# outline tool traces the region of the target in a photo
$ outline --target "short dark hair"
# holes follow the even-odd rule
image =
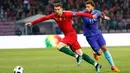
[[[89,0],[84,3],[86,4],[91,4],[94,8],[95,6],[95,4],[93,0]]]
[[[54,1],[53,6],[56,7],[61,7],[62,9],[63,6],[61,2],[59,1]]]

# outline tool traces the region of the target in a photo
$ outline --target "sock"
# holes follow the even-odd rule
[[[109,51],[105,51],[107,52],[104,52],[104,54],[106,58],[111,66],[115,66],[111,55]]]
[[[95,66],[97,63],[88,56],[87,54],[83,53],[83,55],[82,55],[84,60],[89,63]]]
[[[76,57],[76,55],[73,51],[66,47],[62,47],[59,51],[60,51],[66,54],[71,56]]]
[[[97,64],[95,61],[94,66],[97,66],[98,63]]]

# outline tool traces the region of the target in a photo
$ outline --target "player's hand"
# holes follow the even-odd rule
[[[101,18],[102,18],[106,20],[110,20],[110,17],[106,16],[107,15],[103,12],[101,12]]]
[[[93,15],[93,19],[96,19],[98,14],[97,13]]]
[[[31,26],[32,24],[33,23],[29,22],[24,25],[26,26]]]
[[[106,16],[105,17],[106,20],[110,20],[110,17]]]

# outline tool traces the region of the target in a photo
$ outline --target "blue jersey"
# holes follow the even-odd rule
[[[101,15],[101,12],[98,10],[93,10],[92,15],[96,14],[97,13],[98,14],[96,19],[95,20],[87,17],[82,17],[83,23],[84,36],[85,35],[87,37],[93,36],[101,33],[98,27],[98,21]],[[85,13],[87,13],[87,10],[82,11]]]

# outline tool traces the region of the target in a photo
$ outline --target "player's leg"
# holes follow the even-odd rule
[[[98,43],[102,50],[105,56],[105,57],[108,61],[111,66],[111,69],[115,71],[116,72],[120,72],[120,71],[115,65],[111,54],[108,50],[106,46],[106,43],[102,35],[101,34],[98,40]]]
[[[80,50],[81,47],[77,41],[77,38],[75,38],[75,40],[70,46],[71,50],[77,54],[75,55],[79,55],[76,57],[75,57],[77,61],[77,65],[79,66],[82,60],[82,57],[83,53],[81,49]],[[77,45],[77,43],[78,43],[78,44]]]
[[[77,54],[80,54],[78,55],[82,57],[81,60],[82,58],[91,64],[95,65],[94,64],[94,63],[93,59],[92,61],[90,57],[82,52],[80,44],[79,45],[78,41],[74,41],[76,42],[72,45],[71,49]]]
[[[75,51],[76,50],[74,50],[77,55],[78,53],[78,57],[76,57],[77,63],[78,67],[79,66],[82,60],[82,57],[83,53],[81,49],[79,49]]]
[[[115,66],[111,53],[107,50],[106,45],[102,46],[101,47],[101,48],[105,56],[105,57],[108,61],[111,66],[111,69],[115,71],[116,72],[120,72],[120,70]]]
[[[100,47],[97,42],[97,38],[94,36],[90,37],[86,37],[87,40],[89,44],[93,50],[93,54],[95,59],[98,60],[100,55],[102,54],[102,49],[101,51]]]
[[[102,52],[102,50],[100,48],[98,52],[92,51],[93,53],[93,57],[94,55],[95,60],[99,60],[100,56]]]
[[[76,57],[76,54],[71,50],[70,50],[68,46],[70,46],[74,41],[73,37],[73,33],[71,33],[70,34],[66,35],[65,36],[60,42],[57,47],[57,48],[59,51],[71,56]],[[71,35],[71,34],[72,34],[72,38]],[[74,34],[75,36],[75,33]],[[71,39],[72,39],[72,40],[71,41]]]
[[[62,42],[60,42],[57,46],[57,48],[59,51],[71,56],[76,57],[76,55],[73,51],[68,48],[68,45]]]
[[[75,41],[77,41],[77,36],[76,33],[74,32],[67,35],[61,40],[62,43],[59,43],[57,47],[59,51],[66,53],[67,54],[74,57],[77,59],[77,63],[80,64],[81,61],[82,59],[82,52],[78,52],[78,51],[76,51],[76,54],[74,53],[75,51],[72,49],[72,46],[75,43]],[[67,48],[68,47],[68,44],[71,49],[71,50]],[[66,43],[66,44],[65,43]],[[72,50],[72,51],[71,50]]]
[[[94,61],[93,59],[90,58],[88,55],[82,52],[81,48],[77,40],[72,46],[72,48],[71,48],[73,51],[75,51],[76,54],[79,54],[79,56],[81,56],[81,58],[92,65],[94,65],[96,69],[96,72],[100,72],[101,65]],[[82,55],[82,56],[81,55]]]

